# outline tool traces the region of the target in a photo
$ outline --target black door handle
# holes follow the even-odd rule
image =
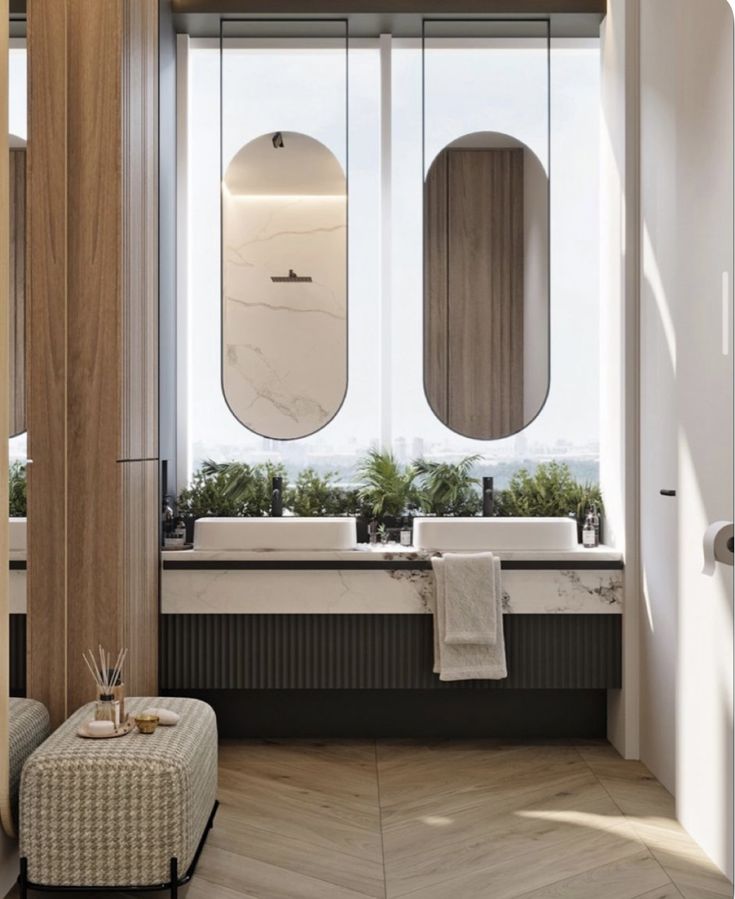
[[[676,495],[676,490],[670,489],[661,489],[659,493],[663,496],[670,497],[675,497]]]

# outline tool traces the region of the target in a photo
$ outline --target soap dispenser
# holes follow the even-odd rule
[[[596,548],[599,544],[598,531],[596,526],[595,517],[595,513],[591,507],[587,513],[583,529],[583,546],[586,548]]]

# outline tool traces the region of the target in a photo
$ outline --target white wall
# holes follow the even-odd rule
[[[733,764],[732,723],[733,651],[733,570],[719,565],[714,578],[702,574],[702,535],[710,521],[733,518],[733,409],[732,352],[723,354],[722,273],[733,269],[733,27],[731,10],[724,0],[648,0],[640,6],[641,90],[641,505],[644,605],[641,623],[641,759],[676,796],[677,816],[696,841],[731,878],[733,873]],[[677,498],[661,497],[660,488],[676,488]]]

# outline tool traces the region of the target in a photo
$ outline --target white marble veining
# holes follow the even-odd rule
[[[223,204],[223,318],[222,339],[224,395],[232,411],[243,424],[257,433],[284,440],[309,435],[324,426],[338,411],[347,387],[346,196],[238,196],[225,190]],[[272,282],[272,276],[287,277],[290,269],[300,276],[311,276],[312,282]]]
[[[255,570],[239,569],[205,570],[190,569],[164,570],[162,580],[162,609],[164,613],[195,614],[230,613],[253,614],[416,614],[430,613],[434,582],[432,570],[385,570],[378,567],[374,570]],[[622,570],[507,570],[503,572],[504,608],[509,614],[556,613],[615,614],[622,613]]]

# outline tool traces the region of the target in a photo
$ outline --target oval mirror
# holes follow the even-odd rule
[[[427,172],[424,194],[424,387],[431,409],[446,426],[468,438],[486,440],[503,438],[522,430],[537,416],[545,402],[549,386],[549,185],[544,165],[528,147],[506,134],[479,132],[464,136],[443,148]]]
[[[305,134],[285,131],[263,135],[243,146],[231,160],[224,175],[222,208],[223,286],[222,309],[222,375],[224,396],[232,412],[243,425],[262,436],[275,439],[303,438],[323,428],[338,412],[347,389],[347,181],[339,161],[325,145]]]

